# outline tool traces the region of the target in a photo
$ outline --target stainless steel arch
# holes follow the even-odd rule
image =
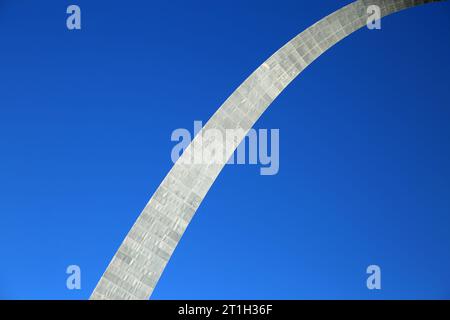
[[[91,295],[91,299],[148,299],[152,292],[175,248],[193,216],[214,181],[225,164],[190,164],[186,161],[195,151],[195,147],[205,130],[216,129],[224,132],[225,129],[243,129],[234,146],[226,149],[212,141],[203,141],[204,150],[219,149],[227,159],[231,156],[238,144],[266,109],[287,86],[295,78],[310,64],[324,52],[350,34],[366,25],[367,17],[367,6],[378,5],[383,16],[418,5],[443,0],[358,0],[340,9],[311,26],[282,47],[249,76],[213,115],[173,167],[158,188],[129,232]]]

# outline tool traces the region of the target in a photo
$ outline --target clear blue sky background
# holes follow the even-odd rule
[[[450,3],[440,3],[415,8],[384,18],[381,31],[359,30],[323,55],[289,86],[256,124],[256,128],[280,128],[280,170],[277,176],[260,176],[258,166],[227,166],[218,178],[189,227],[154,292],[154,299],[247,298],[263,299],[346,298],[450,298],[450,101],[449,86],[450,62]],[[175,128],[192,128],[194,119],[206,121],[236,87],[271,54],[302,30],[350,1],[249,0],[195,1],[44,1],[0,0],[0,299],[86,299],[137,216],[172,165],[170,135]],[[82,10],[82,31],[70,33],[65,26],[67,5],[78,4]],[[382,269],[382,290],[376,292],[366,289],[366,266],[377,263]],[[67,291],[65,268],[72,263],[82,268],[82,290]]]

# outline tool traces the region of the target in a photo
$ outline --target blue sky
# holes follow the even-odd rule
[[[280,171],[274,176],[259,176],[259,166],[227,166],[213,185],[181,241],[154,292],[153,299],[311,299],[450,298],[450,97],[449,93],[450,9],[448,2],[414,8],[382,19],[382,31],[360,30],[325,53],[285,90],[256,124],[256,128],[280,128]],[[171,166],[171,132],[178,127],[192,129],[194,119],[206,121],[247,76],[280,47],[311,24],[351,1],[236,0],[228,1],[86,1],[44,1],[0,0],[0,275],[0,299],[87,299],[123,238]],[[66,7],[77,3],[82,9],[82,31],[68,31],[65,24]],[[366,287],[366,268],[373,263],[382,269],[382,291],[369,291]],[[82,290],[66,290],[66,266],[78,264],[82,271]]]

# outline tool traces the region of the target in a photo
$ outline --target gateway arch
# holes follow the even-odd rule
[[[214,114],[184,152],[164,179],[134,224],[111,261],[89,299],[149,299],[165,267],[193,216],[225,164],[205,163],[199,164],[189,161],[195,152],[197,143],[202,142],[203,152],[221,152],[227,160],[251,128],[268,107],[285,88],[311,63],[332,46],[347,36],[366,25],[368,16],[367,9],[370,5],[380,6],[382,17],[414,6],[444,0],[358,0],[338,10],[314,24],[294,38],[276,52],[258,68],[240,85]],[[202,141],[203,133],[211,128],[225,133],[226,129],[241,129],[237,138],[231,148],[227,148],[213,140]]]

